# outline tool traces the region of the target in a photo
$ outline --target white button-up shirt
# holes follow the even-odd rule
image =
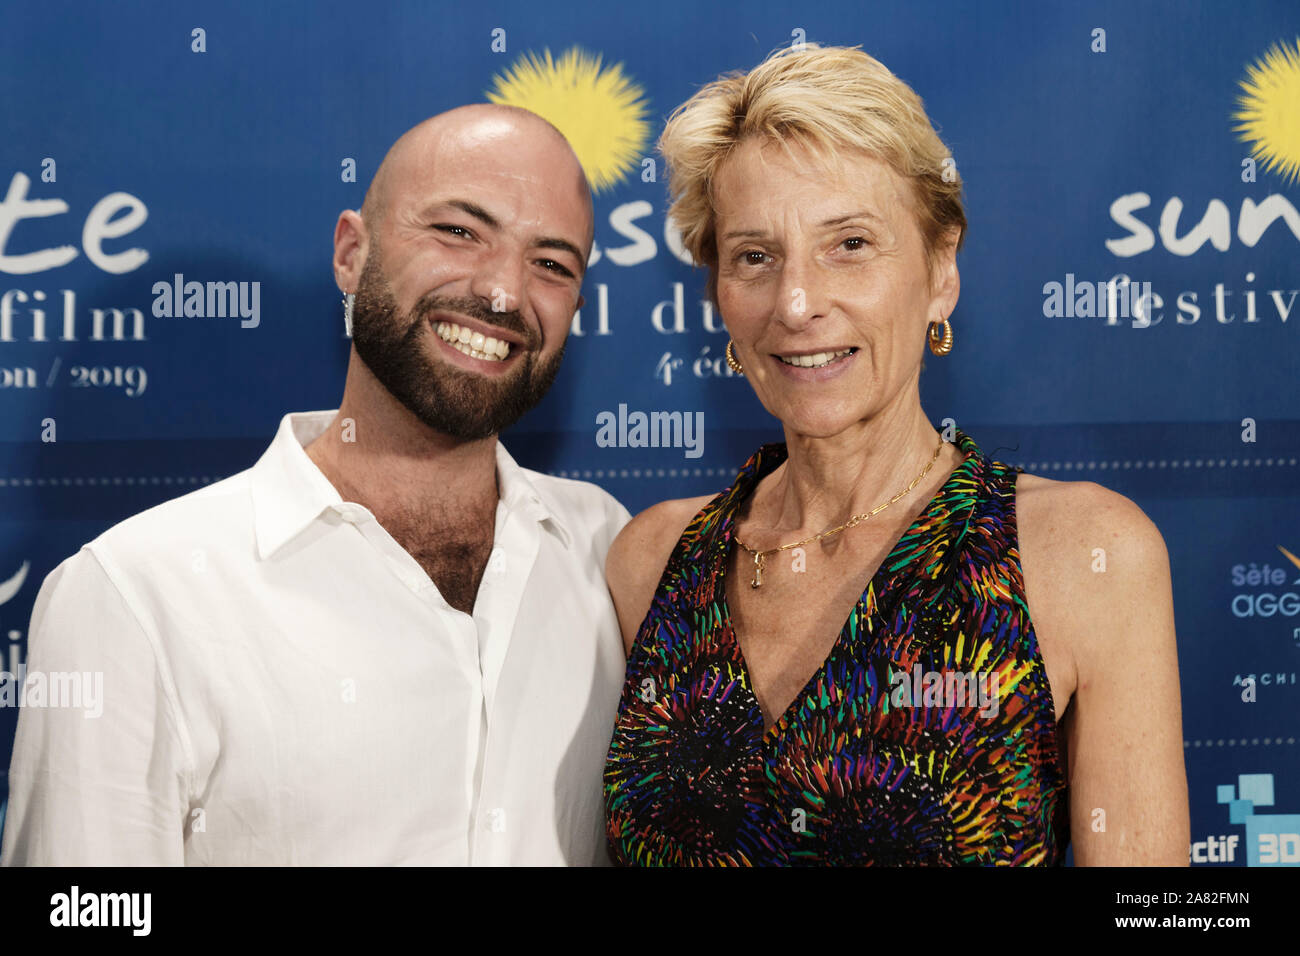
[[[101,702],[35,696],[20,711],[0,863],[68,865],[147,864],[605,864],[601,779],[625,666],[617,619],[602,576],[606,549],[630,516],[612,496],[595,486],[523,470],[497,443],[498,502],[494,543],[471,616],[450,607],[426,573],[362,505],[345,502],[303,451],[335,415],[333,411],[286,415],[270,448],[250,470],[129,518],[62,563],[46,578],[33,610],[25,682],[77,672],[88,691],[102,674]]]

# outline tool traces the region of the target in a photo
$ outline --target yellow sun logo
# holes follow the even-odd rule
[[[639,163],[649,135],[648,106],[643,89],[623,73],[622,63],[602,68],[602,58],[571,47],[556,62],[548,49],[540,57],[528,52],[503,73],[494,77],[494,87],[486,94],[492,103],[523,107],[545,118],[559,129],[569,141],[582,164],[593,190],[598,193],[615,187]]]
[[[1293,48],[1285,44],[1275,44],[1262,58],[1247,66],[1247,78],[1239,82],[1245,95],[1237,98],[1240,109],[1231,117],[1241,122],[1233,129],[1240,133],[1240,139],[1252,144],[1252,156],[1263,163],[1266,171],[1280,173],[1289,183],[1300,177],[1300,37]]]

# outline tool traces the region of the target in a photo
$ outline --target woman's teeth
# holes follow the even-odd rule
[[[777,356],[779,360],[789,365],[808,368],[821,367],[827,365],[845,355],[852,353],[856,349],[850,348],[834,352],[824,352],[811,355],[793,356]]]
[[[477,359],[488,361],[500,361],[506,358],[510,350],[510,343],[490,337],[453,323],[444,321],[435,324],[435,330],[441,338],[462,352]]]

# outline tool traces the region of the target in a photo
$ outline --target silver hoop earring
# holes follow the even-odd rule
[[[347,337],[352,338],[353,310],[355,297],[353,293],[346,293],[343,299],[345,331]]]

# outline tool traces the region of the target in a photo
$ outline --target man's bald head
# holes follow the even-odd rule
[[[575,190],[592,219],[592,205],[590,189],[580,162],[561,131],[541,116],[520,107],[487,103],[462,106],[431,117],[404,133],[390,148],[371,181],[361,209],[362,220],[372,236],[380,229],[401,186],[409,184],[433,150],[446,149],[496,148],[504,139],[513,140],[522,151],[545,150],[565,154],[570,159]]]

